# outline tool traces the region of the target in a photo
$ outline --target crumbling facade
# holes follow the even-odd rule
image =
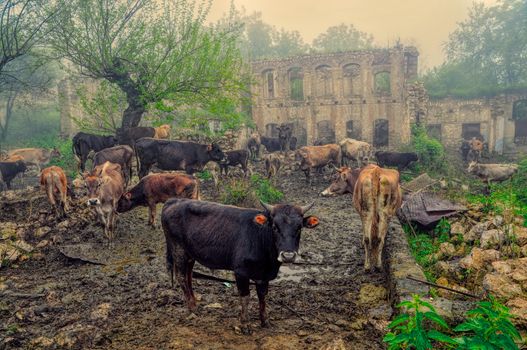
[[[257,61],[252,64],[254,82],[252,89],[252,112],[253,118],[260,131],[269,136],[277,136],[276,126],[282,123],[293,123],[295,136],[299,139],[299,145],[311,144],[318,139],[331,142],[347,137],[355,138],[371,142],[377,147],[396,147],[409,141],[410,133],[410,112],[406,102],[408,97],[407,84],[417,77],[418,53],[414,47],[398,46],[390,49],[383,49],[303,56],[280,59]]]
[[[260,132],[268,136],[277,136],[276,127],[282,123],[292,123],[299,145],[310,145],[318,139],[328,142],[334,142],[346,137],[351,137],[372,143],[377,148],[396,149],[410,140],[410,123],[420,123],[425,125],[431,135],[439,139],[449,149],[458,149],[463,139],[480,136],[488,142],[489,150],[496,153],[513,155],[527,153],[527,92],[510,94],[472,100],[448,98],[431,101],[422,83],[416,81],[418,66],[418,51],[412,47],[397,46],[393,48],[339,53],[301,56],[288,58],[252,62],[253,78],[255,82],[252,86],[252,116]]]

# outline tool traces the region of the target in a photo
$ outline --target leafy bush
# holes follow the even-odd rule
[[[454,332],[464,332],[461,337],[454,337],[430,328],[439,327],[450,333],[450,329],[446,323],[437,313],[432,305],[422,300],[418,295],[414,295],[412,300],[400,303],[398,307],[404,307],[405,311],[396,317],[388,326],[391,331],[382,339],[389,345],[389,349],[431,349],[441,347],[453,348],[458,350],[479,349],[497,350],[502,349],[519,349],[514,340],[520,341],[521,337],[511,320],[512,316],[509,312],[508,308],[500,303],[494,298],[490,296],[488,301],[480,301],[476,308],[467,312],[467,319],[462,323],[454,328]]]
[[[247,179],[248,178],[232,178],[225,181],[220,187],[220,202],[231,205],[235,205],[245,207],[255,207],[259,206],[259,200],[263,201],[267,203],[275,203],[280,201],[283,197],[283,193],[273,187],[269,181],[256,174]]]
[[[448,329],[449,328],[445,321],[439,316],[432,305],[424,301],[417,295],[413,295],[412,301],[404,301],[396,306],[400,308],[406,308],[406,312],[399,315],[387,326],[393,330],[382,339],[389,345],[388,349],[392,350],[399,349],[433,349],[433,342],[435,341],[453,343],[455,342],[449,336],[434,329],[427,330],[425,327],[425,320],[441,328]]]
[[[203,170],[203,171],[196,173],[196,177],[201,180],[203,181],[207,181],[212,179],[213,177],[210,171],[206,170]]]
[[[445,151],[441,143],[436,139],[428,136],[425,128],[414,124],[412,127],[412,136],[411,143],[413,151],[418,155],[419,160],[417,165],[431,171],[435,171],[442,170],[444,163]]]

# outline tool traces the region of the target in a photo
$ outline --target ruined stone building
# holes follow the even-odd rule
[[[312,144],[317,139],[334,142],[348,136],[369,142],[378,148],[396,149],[410,140],[410,123],[421,123],[426,125],[430,133],[442,141],[447,148],[454,149],[459,147],[462,139],[480,135],[489,143],[489,149],[498,153],[515,153],[527,151],[527,93],[472,100],[452,99],[430,100],[422,84],[416,82],[418,67],[418,51],[413,47],[397,46],[393,48],[299,56],[295,57],[256,61],[251,64],[254,82],[252,86],[252,116],[260,132],[268,136],[277,137],[276,127],[282,123],[292,123],[300,145]]]

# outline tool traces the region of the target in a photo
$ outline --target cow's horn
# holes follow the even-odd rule
[[[339,172],[340,174],[341,170],[340,169],[336,167],[332,162],[331,164],[335,171]]]
[[[260,200],[261,205],[269,212],[271,213],[274,207],[271,205],[264,202]]]
[[[312,202],[312,203],[305,206],[302,206],[301,209],[303,214],[304,214],[314,206],[315,202]]]

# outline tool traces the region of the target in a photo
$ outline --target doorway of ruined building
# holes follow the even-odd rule
[[[277,130],[278,124],[274,123],[267,123],[265,127],[265,135],[268,137],[272,137],[277,138],[278,136],[278,128]]]
[[[323,141],[325,143],[335,143],[336,141],[334,128],[330,120],[325,120],[317,123],[317,140]]]
[[[462,138],[466,140],[470,140],[474,137],[479,138],[481,138],[480,123],[465,123],[463,124],[462,125]]]
[[[305,127],[305,122],[300,121],[296,121],[288,124],[292,127],[293,132],[293,136],[297,138],[296,148],[302,147],[307,145],[307,132]]]
[[[376,119],[374,125],[374,136],[373,143],[374,147],[388,147],[389,145],[389,121],[386,119]]]
[[[519,100],[514,103],[513,108],[513,118],[515,125],[515,133],[514,142],[515,144],[524,146],[527,145],[527,100]]]
[[[348,120],[346,123],[346,137],[358,140],[362,139],[361,138],[361,134],[360,121],[356,120]]]

